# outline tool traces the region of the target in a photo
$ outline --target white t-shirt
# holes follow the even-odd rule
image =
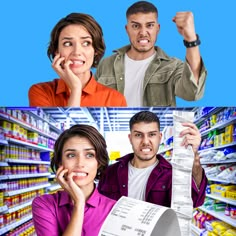
[[[135,168],[129,161],[128,168],[128,197],[134,198],[136,199],[145,201],[146,186],[147,184],[148,179],[152,171],[157,165],[159,163],[158,159],[154,164],[146,168]]]
[[[143,60],[134,60],[130,58],[129,58],[127,54],[125,54],[125,82],[124,95],[126,99],[128,107],[129,106],[143,106],[143,83],[146,71],[150,63],[153,59],[154,58],[156,53],[155,53],[151,56]]]

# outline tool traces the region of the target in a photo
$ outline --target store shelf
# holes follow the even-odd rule
[[[62,188],[61,187],[59,184],[54,184],[46,188],[48,191],[54,191]]]
[[[212,150],[224,148],[236,145],[236,142],[232,142],[232,143],[219,146],[207,148],[203,149],[198,151],[198,153],[200,153],[207,150]]]
[[[43,136],[51,139],[56,140],[57,138],[48,134],[43,131],[36,128],[32,128],[31,130],[38,133]]]
[[[12,138],[7,138],[8,142],[16,144],[25,145],[23,146],[31,147],[38,150],[43,151],[55,151],[52,149],[48,148],[33,144],[27,142]]]
[[[55,140],[58,138],[53,136],[52,136],[49,134],[48,134],[41,130],[37,128],[32,128],[32,131],[36,132],[40,134],[45,137]]]
[[[30,124],[28,124],[25,122],[11,116],[12,115],[0,113],[0,118],[2,118],[2,119],[16,123],[27,129],[31,129],[32,128]]]
[[[8,163],[4,162],[0,162],[0,167],[4,167],[8,166]]]
[[[194,235],[198,236],[205,231],[205,229],[200,229],[194,225],[192,223],[191,227],[192,233],[195,233],[191,235]]]
[[[0,139],[0,145],[8,145],[8,144],[7,140],[4,140]]]
[[[236,158],[232,159],[228,159],[220,161],[214,161],[216,160],[208,161],[201,161],[201,158],[200,161],[202,165],[207,164],[223,164],[232,163],[236,163]]]
[[[23,128],[31,132],[37,133],[39,137],[44,137],[43,140],[45,140],[44,145],[33,142],[29,140],[12,135],[10,135],[8,131],[5,135],[5,140],[0,139],[0,147],[6,149],[7,152],[13,147],[19,148],[26,147],[26,150],[28,158],[26,159],[17,159],[7,158],[0,162],[1,169],[6,169],[3,167],[21,165],[27,166],[36,165],[42,165],[46,168],[50,166],[50,161],[44,158],[44,153],[41,153],[40,156],[42,156],[42,160],[34,158],[30,154],[32,150],[36,150],[39,156],[39,152],[53,152],[52,145],[47,146],[48,141],[53,144],[61,132],[61,130],[56,127],[47,120],[43,119],[35,113],[32,112],[27,109],[20,108],[25,113],[29,114],[35,121],[34,125],[21,119],[15,118],[21,116],[12,116],[9,114],[17,114],[17,112],[0,112],[0,120],[8,121],[12,124],[18,125]],[[44,189],[50,186],[52,190],[60,187],[57,186],[53,186],[48,182],[48,178],[52,174],[48,172],[44,173],[27,172],[27,174],[15,174],[18,173],[24,173],[22,172],[14,172],[14,174],[0,175],[0,191],[3,192],[4,198],[14,196],[20,194],[27,193],[35,190]],[[13,214],[18,211],[23,209],[28,209],[32,204],[33,199],[28,199],[28,201],[11,207],[4,206],[0,207],[1,216],[3,214]],[[6,225],[6,224],[0,228],[0,235],[5,235],[7,232],[20,226],[31,219],[32,219],[32,215],[22,218],[18,218],[14,223]],[[25,185],[23,189],[19,189],[19,188],[24,186],[20,184],[18,189],[13,186],[15,182],[21,181],[21,179],[29,179],[34,182],[30,188]],[[38,178],[42,177],[43,181],[38,183],[41,185],[36,185],[37,183],[34,178],[38,179]],[[16,154],[17,158],[21,158],[20,151]],[[39,121],[42,126],[36,127],[36,125]],[[9,146],[9,149],[3,146],[4,145]],[[45,153],[45,157],[47,157],[49,153]],[[15,108],[8,108],[12,110]],[[48,129],[43,130],[44,127]],[[41,109],[39,108],[32,108],[35,109]],[[32,160],[28,159],[32,157]],[[20,115],[20,111],[18,114]]]
[[[61,130],[55,126],[51,124],[51,122],[43,118],[32,112],[30,112],[24,111],[30,115],[32,115],[36,118],[41,120],[49,124],[50,128],[57,132],[57,133],[61,133]]]
[[[14,174],[8,175],[2,175],[0,176],[0,180],[18,179],[27,178],[40,177],[49,176],[52,174],[48,172],[45,173],[41,173],[29,174],[20,174],[12,175]]]
[[[222,182],[220,183],[231,184],[236,184],[236,181],[228,180],[220,179],[216,177],[208,177],[207,175],[207,179],[211,181]]]
[[[5,159],[5,162],[12,163],[28,164],[39,164],[50,165],[50,161],[40,161],[32,160],[26,159],[28,160],[22,159]]]
[[[8,208],[6,212],[4,212],[4,214],[7,213],[12,213],[24,208],[31,205],[32,204],[32,200],[25,203],[21,204],[20,204],[11,208]]]
[[[206,208],[202,206],[203,207],[199,207],[199,209],[215,217],[220,220],[229,224],[234,227],[236,227],[236,220],[224,214],[224,211],[218,212],[217,212],[213,210],[209,210]],[[201,131],[201,137],[206,136],[210,132],[214,130],[218,130],[223,129],[228,126],[236,123],[236,117],[233,117],[233,118],[226,120],[222,122],[218,123],[212,127],[207,129],[208,130]],[[201,165],[205,165],[212,164],[215,166],[222,164],[235,164],[236,162],[236,158],[234,159],[229,159],[217,161],[215,160],[207,160],[201,159]],[[216,194],[206,194],[206,197],[220,201],[231,205],[236,206],[236,200],[229,199]],[[199,150],[199,153],[203,153],[207,151],[213,150],[217,150],[218,151],[227,148],[231,147],[236,146],[236,142],[232,142],[224,145],[206,148]],[[214,114],[216,114],[220,112],[225,112],[225,108],[221,107],[222,108],[212,109],[208,115],[205,115],[199,119],[194,123],[196,123],[200,125],[207,119]],[[217,182],[223,184],[236,184],[236,179],[226,180],[215,177],[207,176],[208,180],[211,181]],[[197,235],[201,235],[202,232],[197,227],[193,227],[193,232]]]
[[[164,149],[160,151],[158,151],[158,154],[164,153],[168,151],[173,150],[173,147],[169,147],[169,148]]]
[[[7,120],[9,116],[10,115],[5,114],[1,112],[0,113],[0,118],[5,119]]]
[[[48,176],[48,178],[52,178],[51,179],[56,177],[56,175],[54,174],[50,174],[52,175]]]
[[[5,183],[0,183],[0,189],[6,189],[7,188],[7,184]]]
[[[8,177],[3,175],[0,175],[0,180],[4,180],[8,179]]]
[[[236,123],[236,117],[234,117],[226,121],[222,122],[218,124],[217,124],[209,129],[205,130],[206,131],[201,132],[202,137],[203,136],[207,134],[211,131],[216,129],[220,129],[225,127],[231,124],[232,124]]]
[[[31,191],[40,189],[45,188],[51,185],[52,184],[48,183],[46,184],[40,185],[32,187],[21,189],[12,191],[4,192],[4,196],[12,196],[23,193],[29,192]]]
[[[32,215],[28,215],[30,216],[27,216],[21,219],[20,220],[6,226],[0,229],[0,235],[2,235],[11,230],[30,220],[31,218],[32,220]]]
[[[236,200],[232,200],[228,198],[222,197],[217,195],[211,194],[206,194],[207,197],[217,200],[219,200],[226,203],[236,206]]]
[[[6,175],[7,179],[17,179],[28,178],[39,177],[43,177],[48,176],[51,174],[48,172],[46,173],[42,173],[28,174],[24,174],[10,175]]]
[[[3,115],[1,112],[0,114],[0,118],[2,118],[8,121],[16,123],[22,127],[30,131],[36,132],[45,137],[46,137],[50,138],[54,140],[58,139],[54,137],[37,128],[33,126],[32,125],[20,120],[9,115]]]
[[[5,206],[1,206],[0,209],[0,213],[7,211],[8,209],[7,205],[3,205]]]
[[[208,111],[208,113],[201,116],[197,118],[196,119],[194,122],[196,124],[198,124],[205,120],[207,118],[216,113],[221,112],[219,111],[223,110],[223,107],[212,107],[211,110]]]
[[[236,227],[236,220],[230,217],[225,215],[223,210],[223,212],[216,212],[212,210],[209,210],[203,207],[199,207],[199,209],[210,214],[211,215],[229,224],[234,227]]]

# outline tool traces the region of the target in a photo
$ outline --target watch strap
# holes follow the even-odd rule
[[[197,46],[201,44],[201,42],[198,34],[196,34],[197,39],[195,41],[189,42],[185,40],[183,40],[183,42],[186,48],[189,48]]]

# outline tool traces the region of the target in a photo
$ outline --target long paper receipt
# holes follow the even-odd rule
[[[99,233],[99,236],[162,236],[181,236],[180,228],[176,214],[173,209],[131,198],[122,196],[119,200],[114,206],[105,221]]]

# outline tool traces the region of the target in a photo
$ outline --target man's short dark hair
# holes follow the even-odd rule
[[[137,113],[130,119],[129,124],[130,130],[131,130],[134,124],[142,122],[146,123],[150,123],[153,122],[157,123],[159,131],[160,131],[160,122],[158,116],[152,112],[148,111],[142,111]]]
[[[145,13],[143,14],[150,13],[156,13],[158,18],[158,11],[156,7],[152,3],[145,1],[139,1],[133,4],[128,8],[126,12],[126,16],[127,18],[131,15],[139,13]]]

